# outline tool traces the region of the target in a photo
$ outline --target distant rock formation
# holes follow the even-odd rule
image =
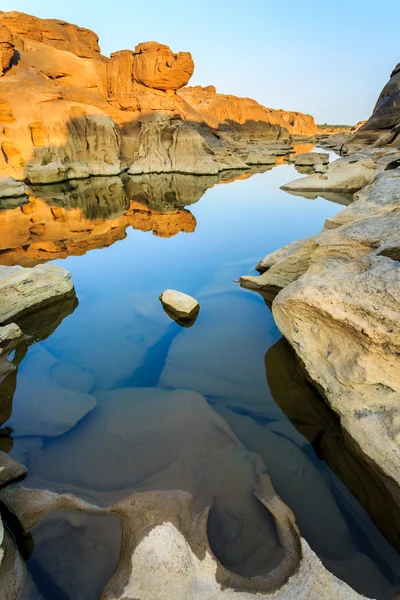
[[[381,146],[393,143],[396,147],[400,147],[400,62],[393,70],[389,81],[383,89],[376,104],[372,115],[356,132],[349,142],[349,146],[364,146],[368,145]]]
[[[175,55],[169,47],[155,42],[140,43],[134,50],[123,50],[113,53],[110,58],[101,55],[96,34],[86,29],[59,20],[41,19],[13,11],[0,13],[0,173],[15,179],[25,179],[34,184],[53,183],[96,175],[112,176],[132,167],[136,173],[135,163],[145,164],[144,172],[161,171],[176,171],[200,174],[212,174],[227,168],[247,168],[246,157],[255,148],[247,148],[250,137],[265,140],[288,140],[293,135],[311,135],[317,132],[313,118],[308,115],[268,109],[249,99],[217,94],[212,86],[205,88],[185,88],[195,68],[190,53],[180,52]],[[142,131],[148,131],[151,124],[161,133],[150,140]],[[179,133],[180,147],[173,145],[173,132],[176,128]],[[144,154],[142,143],[145,138],[147,146]],[[196,157],[190,159],[195,145]],[[187,128],[176,127],[186,122]],[[160,161],[160,154],[169,159]]]

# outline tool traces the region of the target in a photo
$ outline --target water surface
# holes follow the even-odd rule
[[[0,261],[6,264],[33,265],[59,256],[55,263],[71,271],[79,303],[69,300],[26,321],[23,328],[33,336],[13,357],[18,370],[3,381],[0,390],[2,428],[1,447],[28,467],[27,486],[70,492],[105,507],[134,492],[155,489],[183,489],[193,493],[195,510],[211,503],[214,507],[210,541],[217,556],[231,569],[251,576],[263,573],[263,560],[270,565],[281,559],[273,526],[253,497],[248,469],[254,453],[262,457],[275,489],[295,513],[302,534],[330,570],[368,597],[391,598],[400,588],[400,561],[396,552],[374,524],[361,502],[387,536],[388,524],[378,509],[383,500],[374,482],[345,448],[338,424],[300,371],[291,351],[282,340],[268,308],[260,295],[241,289],[234,280],[253,271],[254,265],[266,254],[294,240],[321,231],[325,220],[344,208],[338,203],[321,198],[311,199],[285,193],[278,187],[299,175],[292,166],[282,164],[264,173],[224,175],[224,185],[215,178],[156,176],[142,178],[95,180],[37,189],[35,202],[0,212],[0,231],[4,232]],[[42,568],[49,532],[69,538],[72,517],[61,514],[53,527],[47,520],[33,536],[33,550],[28,562],[35,583],[26,598],[54,598],[54,588],[60,598],[78,598],[79,585],[86,586],[78,561],[59,577],[53,564]],[[168,287],[194,295],[202,305],[193,327],[182,328],[164,313],[158,297]],[[72,535],[69,553],[85,555],[89,523],[80,524],[83,541],[79,549]],[[182,389],[195,392],[190,396],[174,391]],[[242,443],[232,442],[233,433]]]

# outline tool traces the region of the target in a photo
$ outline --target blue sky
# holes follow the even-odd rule
[[[171,2],[160,0],[68,0],[59,4],[52,0],[2,0],[1,10],[18,10],[42,17],[63,19],[94,30],[99,35],[102,52],[107,55],[119,49],[132,48],[141,41],[155,40],[170,45],[174,51],[184,50],[192,53],[196,67],[190,84],[215,85],[219,92],[251,97],[270,107],[311,113],[320,122],[352,124],[369,116],[377,98],[392,69],[400,60],[399,32],[400,14],[400,0],[334,0],[330,2],[311,0],[246,0],[175,0]]]

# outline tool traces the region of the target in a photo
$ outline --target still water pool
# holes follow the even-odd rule
[[[21,211],[21,206],[0,211],[0,225],[11,240],[0,256],[4,264],[32,265],[62,255],[55,263],[71,271],[78,299],[48,308],[24,323],[32,337],[12,358],[18,368],[0,386],[1,448],[28,468],[25,486],[71,493],[105,507],[133,493],[154,489],[183,489],[193,494],[195,511],[212,504],[215,527],[210,532],[210,542],[218,558],[231,569],[252,576],[263,572],[257,549],[259,537],[275,535],[259,510],[238,464],[252,452],[260,455],[276,491],[294,512],[302,534],[332,572],[369,597],[388,599],[400,590],[400,558],[381,532],[388,534],[391,516],[384,513],[380,488],[345,445],[338,422],[303,376],[292,352],[279,333],[266,302],[257,294],[241,289],[235,280],[254,271],[254,265],[266,254],[294,240],[320,231],[325,221],[344,207],[321,197],[313,200],[285,193],[278,188],[299,175],[292,166],[281,164],[272,170],[218,183],[212,178],[177,176],[172,187],[170,176],[154,176],[125,182],[126,196],[114,179],[43,188],[35,193],[38,199],[29,214],[37,228],[48,206],[65,234],[63,241],[53,232],[28,245],[12,240],[13,211]],[[93,552],[75,537],[80,525],[66,515],[62,527],[59,521],[39,528],[26,553],[34,585],[26,591],[25,598],[70,598],[57,592],[60,571],[54,547],[60,545],[69,562],[69,577],[83,582],[78,553]],[[199,299],[201,309],[194,326],[182,328],[165,314],[158,297],[167,287],[183,291]],[[109,542],[109,554],[92,566],[94,584],[81,598],[97,598],[117,559],[118,535],[109,523],[103,532]],[[226,456],[224,439],[234,434],[240,442],[234,468]],[[228,516],[240,524],[234,544],[225,531]],[[85,525],[94,540],[99,530],[92,516]],[[130,210],[130,222],[122,220]],[[189,396],[175,390],[190,390]]]

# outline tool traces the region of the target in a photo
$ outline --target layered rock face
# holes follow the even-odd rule
[[[400,62],[394,69],[391,74],[390,79],[382,91],[374,108],[372,116],[358,129],[348,145],[350,149],[353,146],[363,146],[372,144],[376,146],[383,146],[387,144],[393,144],[400,148]]]
[[[179,91],[179,96],[191,105],[201,114],[208,125],[216,128],[221,127],[238,129],[240,131],[246,130],[251,134],[263,134],[281,139],[287,138],[291,135],[304,135],[308,136],[318,133],[318,129],[311,115],[267,108],[249,98],[240,98],[230,95],[217,94],[214,86],[201,87],[201,86],[185,87]]]
[[[351,167],[357,171],[359,162],[371,161],[375,170],[374,181],[355,195],[355,201],[335,216],[327,220],[323,232],[293,243],[268,255],[258,266],[260,277],[242,277],[241,284],[274,299],[272,310],[279,329],[294,348],[308,375],[338,415],[348,443],[373,471],[397,502],[400,497],[399,403],[400,399],[400,332],[399,327],[400,301],[400,174],[397,168],[387,170],[400,154],[392,150],[374,150],[355,157],[351,166],[347,157],[336,162],[348,171]],[[299,189],[308,189],[307,180],[314,181],[315,175],[299,181]]]
[[[146,166],[142,171],[176,171],[210,175],[226,168],[248,168],[245,158],[254,148],[247,148],[248,136],[288,140],[291,135],[301,134],[310,135],[316,131],[313,119],[307,115],[267,109],[251,100],[219,95],[207,88],[197,91],[176,92],[188,83],[195,65],[189,52],[173,53],[169,47],[155,42],[140,43],[135,49],[114,52],[109,59],[100,54],[97,36],[91,31],[61,21],[37,18],[17,12],[2,13],[0,17],[1,76],[0,81],[0,171],[3,175],[36,183],[53,183],[96,175],[112,176],[130,168],[137,173],[144,160]],[[176,129],[178,124],[187,126],[178,128],[180,145],[174,145],[169,129]],[[161,138],[154,136],[149,142],[147,133],[152,124],[159,129]],[[238,126],[241,133],[241,140],[234,139]],[[160,159],[160,152],[169,155],[168,160]],[[198,100],[198,95],[207,97],[205,102]],[[226,130],[223,136],[217,130]]]

